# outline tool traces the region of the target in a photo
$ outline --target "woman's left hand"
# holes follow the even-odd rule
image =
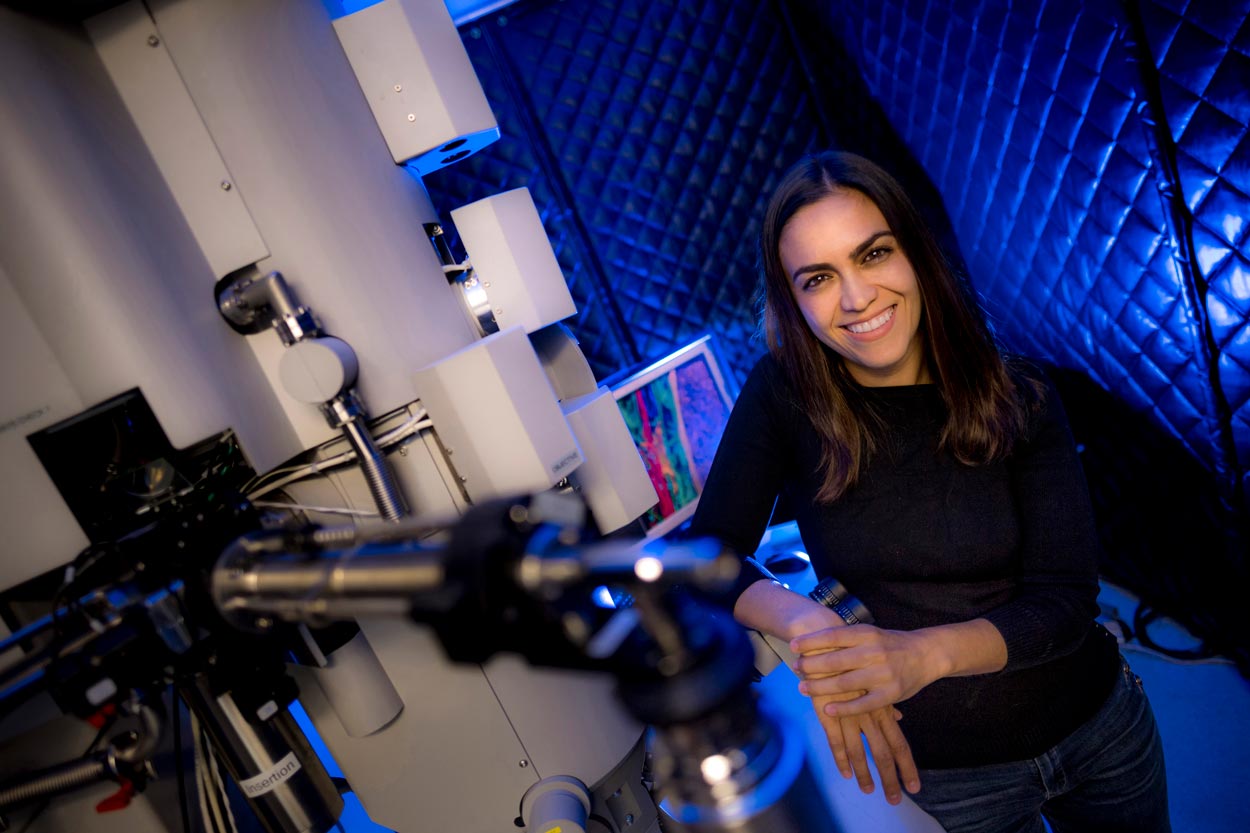
[[[809,696],[843,694],[860,691],[866,692],[855,699],[826,705],[825,712],[833,717],[863,714],[906,700],[940,676],[928,659],[924,637],[918,632],[884,630],[870,625],[855,625],[819,631],[796,638],[789,645],[800,656],[796,670],[802,681],[800,691]]]

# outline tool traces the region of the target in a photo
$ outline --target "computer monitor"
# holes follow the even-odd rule
[[[639,519],[648,539],[658,538],[675,529],[693,515],[734,400],[715,353],[711,335],[706,335],[611,385],[616,400],[657,492],[657,504]]]

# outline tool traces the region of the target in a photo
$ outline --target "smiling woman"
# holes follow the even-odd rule
[[[961,463],[980,464],[1003,458],[1027,423],[1027,392],[1037,389],[1032,381],[1013,379],[977,307],[943,255],[926,223],[897,182],[873,162],[849,153],[830,152],[803,159],[789,170],[770,199],[761,232],[760,257],[763,266],[764,330],[770,353],[783,370],[820,438],[824,480],[818,498],[831,501],[853,485],[879,439],[869,427],[879,421],[856,391],[859,385],[873,387],[934,382],[949,409],[942,442]]]
[[[841,773],[874,790],[866,748],[890,803],[901,802],[903,787],[948,830],[1043,830],[1043,817],[1063,831],[1169,831],[1162,751],[1149,703],[1122,661],[1114,638],[1098,624],[1097,535],[1080,464],[1057,393],[1038,371],[1001,355],[982,317],[899,184],[873,163],[848,153],[825,153],[802,160],[785,175],[766,208],[761,240],[768,354],[755,365],[733,410],[692,525],[692,533],[716,537],[745,555],[755,551],[778,495],[785,494],[818,579],[838,578],[872,612],[875,624],[846,624],[837,613],[749,568],[744,570],[733,615],[749,628],[792,641],[803,693],[810,697]]]

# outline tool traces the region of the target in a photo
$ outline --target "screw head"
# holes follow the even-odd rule
[[[159,38],[155,35],[149,35],[147,39],[147,44],[152,47],[158,46],[160,42]]]
[[[395,92],[401,92],[402,90],[402,85],[400,84],[395,84],[393,88]]]
[[[220,184],[221,190],[229,192],[232,188],[232,183],[227,180],[222,180]]]
[[[415,114],[411,113],[407,115],[407,120],[410,122],[415,122]]]
[[[529,767],[529,762],[525,759],[521,759],[519,762],[519,767],[524,768]]]

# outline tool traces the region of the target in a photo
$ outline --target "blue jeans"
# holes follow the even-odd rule
[[[1093,717],[1053,748],[1035,759],[971,768],[921,770],[922,790],[912,798],[950,833],[1044,833],[1043,815],[1056,833],[1170,833],[1163,751],[1160,737],[1140,680],[1122,660],[1123,670],[1106,702]]]

